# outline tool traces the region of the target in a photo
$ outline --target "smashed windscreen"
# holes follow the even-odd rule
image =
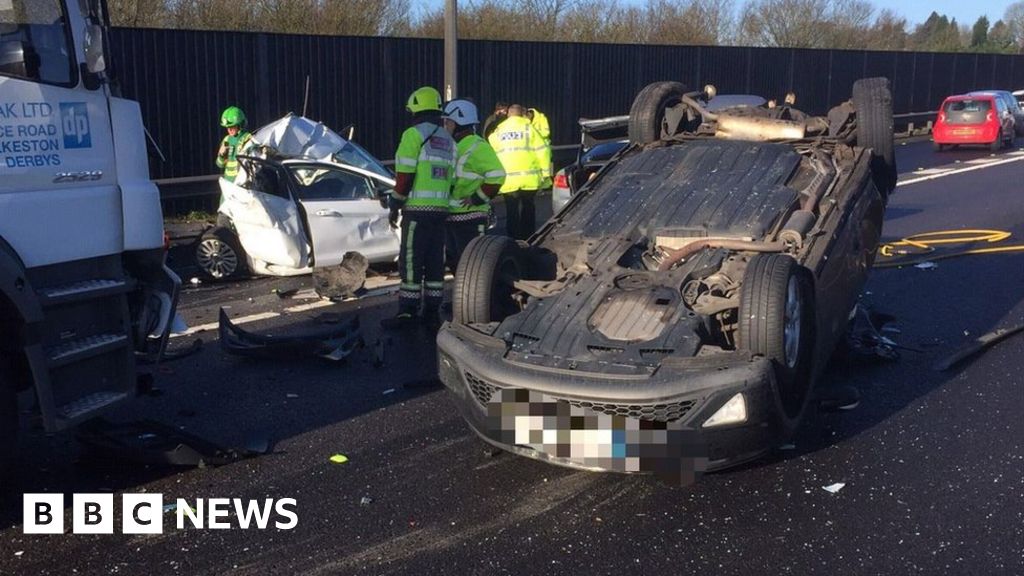
[[[323,124],[303,117],[290,114],[257,130],[252,137],[253,144],[272,150],[276,155],[283,157],[342,163],[374,173],[387,178],[393,177],[389,170],[378,160],[360,146],[342,137]]]

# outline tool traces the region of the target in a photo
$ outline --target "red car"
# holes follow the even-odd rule
[[[989,145],[993,151],[998,151],[1003,145],[1012,146],[1015,132],[1015,119],[1005,103],[998,96],[986,95],[951,96],[944,101],[933,129],[933,145],[936,150],[940,151],[948,147],[959,145]]]

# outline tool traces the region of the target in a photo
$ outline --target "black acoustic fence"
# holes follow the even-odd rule
[[[307,115],[338,129],[354,123],[356,140],[381,158],[391,158],[397,138],[408,122],[403,106],[409,93],[423,84],[440,88],[443,81],[443,43],[438,40],[395,38],[308,36],[272,34],[118,28],[111,33],[114,70],[125,97],[140,101],[146,126],[166,157],[166,161],[153,160],[153,178],[171,178],[213,174],[216,148],[223,133],[219,125],[219,112],[228,105],[242,106],[254,127],[303,108],[309,78]],[[549,116],[555,145],[578,142],[577,118],[627,114],[634,95],[650,81],[677,80],[695,89],[712,82],[721,93],[748,93],[780,98],[791,89],[798,95],[797,107],[816,114],[849,97],[854,80],[868,76],[885,76],[892,79],[896,114],[935,110],[945,96],[975,89],[1024,89],[1024,57],[1011,55],[788,49],[731,47],[620,45],[491,41],[461,41],[459,45],[459,95],[475,98],[484,116],[498,99],[538,108]]]

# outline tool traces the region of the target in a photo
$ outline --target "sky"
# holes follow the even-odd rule
[[[908,20],[910,31],[914,25],[924,22],[933,10],[955,19],[961,24],[972,25],[981,15],[987,15],[991,24],[1000,19],[1007,8],[1015,0],[902,0],[894,5],[876,0],[872,0],[877,12],[887,6]],[[410,0],[414,10],[431,10],[444,6],[444,0]],[[619,0],[621,5],[643,5],[645,0]],[[741,6],[744,0],[735,0],[737,6]],[[466,4],[469,0],[460,0]]]

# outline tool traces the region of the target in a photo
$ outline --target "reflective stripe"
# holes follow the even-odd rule
[[[421,199],[442,199],[447,200],[449,196],[449,192],[445,192],[426,190],[414,190],[410,192],[410,197]]]
[[[541,174],[541,170],[536,169],[534,170],[510,172],[505,175],[510,176],[536,175]]]
[[[425,283],[427,290],[436,289],[444,289],[444,281],[436,282],[438,281],[429,281]]]
[[[470,212],[463,212],[450,214],[446,221],[457,223],[466,222],[471,222],[479,219],[485,223],[481,225],[485,227],[488,216],[487,212],[476,211],[472,211]]]
[[[415,220],[409,222],[406,246],[405,262],[406,266],[406,280],[410,282],[414,281],[416,277],[414,273],[414,254],[413,243],[415,230],[417,223]]]
[[[427,298],[442,298],[444,295],[443,290],[425,290],[424,295]]]
[[[396,164],[407,166],[416,166],[416,160],[407,158],[396,158]]]
[[[506,172],[503,170],[493,170],[485,173],[483,178],[498,178],[506,176]]]
[[[404,282],[400,284],[400,290],[407,290],[418,291],[422,289],[422,285],[417,283],[408,283]]]

